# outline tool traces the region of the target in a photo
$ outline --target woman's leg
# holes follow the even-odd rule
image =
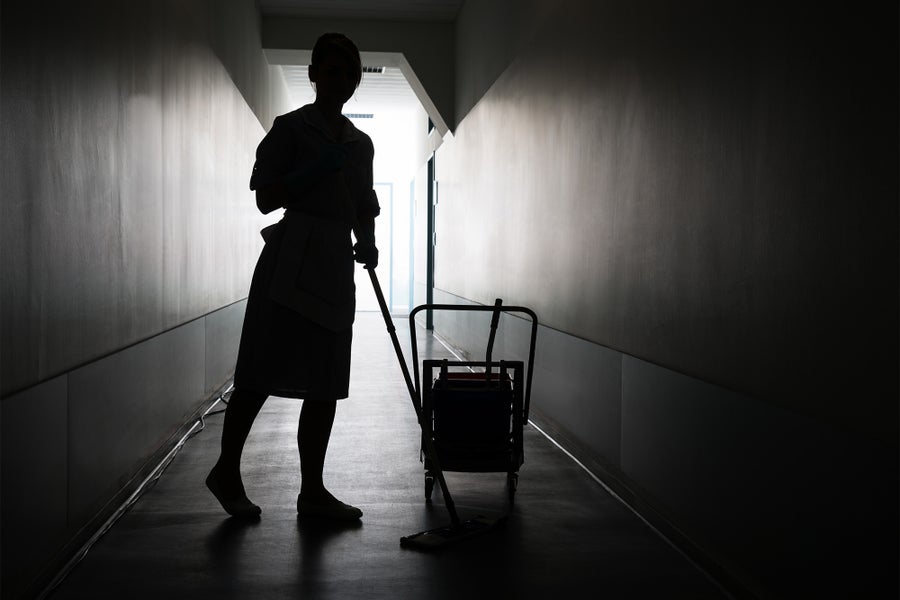
[[[306,399],[303,404],[298,430],[298,444],[301,466],[301,492],[298,498],[297,509],[301,517],[323,518],[346,521],[354,521],[362,517],[362,511],[355,507],[340,502],[323,485],[323,470],[325,457],[336,412],[336,401],[314,400]]]
[[[224,419],[220,457],[207,478],[206,483],[226,511],[235,516],[255,516],[261,513],[260,509],[247,498],[241,479],[240,466],[242,451],[252,425],[267,397],[263,394],[243,390],[235,389],[229,400]]]
[[[335,416],[337,402],[314,399],[304,400],[301,411],[298,429],[298,446],[300,457],[302,478],[301,493],[306,500],[318,503],[334,502],[334,498],[325,488],[323,482],[323,470],[325,457]]]

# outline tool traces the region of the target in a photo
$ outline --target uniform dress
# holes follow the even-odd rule
[[[335,140],[316,105],[308,105],[275,119],[272,128],[259,145],[250,186],[255,190],[310,165],[339,143],[347,153],[341,170],[326,174],[302,192],[277,224],[264,231],[266,242],[255,269],[250,288],[236,366],[234,387],[280,397],[333,400],[348,397],[352,332],[355,309],[354,263],[351,230],[355,217],[377,216],[379,208],[372,184],[373,145],[370,138],[345,118],[341,137]]]

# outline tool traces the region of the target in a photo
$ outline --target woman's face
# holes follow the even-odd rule
[[[315,85],[317,99],[321,99],[344,104],[353,96],[358,82],[358,72],[354,64],[340,53],[335,51],[327,53],[318,65],[311,66],[309,70],[309,78]]]

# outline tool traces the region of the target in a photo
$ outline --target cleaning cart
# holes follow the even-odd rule
[[[518,471],[524,462],[523,429],[528,420],[538,319],[532,310],[518,306],[504,306],[499,298],[493,306],[429,304],[417,306],[409,315],[415,391],[422,414],[422,454],[425,471],[425,499],[430,502],[438,470],[456,472],[505,473],[509,502],[513,502],[518,483]],[[484,361],[442,360],[423,360],[420,381],[418,349],[416,341],[415,316],[423,310],[442,311],[476,311],[493,313]],[[531,334],[527,361],[515,360],[492,360],[492,353],[500,316],[503,312],[525,314],[531,319]]]
[[[474,391],[493,388],[494,379],[493,370],[495,365],[490,356],[501,311],[510,312],[523,312],[532,318],[532,327],[528,366],[521,420],[514,421],[519,423],[518,441],[518,453],[505,463],[509,477],[511,472],[517,480],[517,470],[523,459],[521,447],[521,426],[526,422],[529,403],[537,325],[536,315],[529,309],[521,307],[501,307],[502,302],[498,300],[493,309],[473,306],[435,305],[424,305],[415,309],[410,316],[411,337],[416,375],[414,384],[405,360],[392,319],[374,268],[366,266],[367,270],[413,406],[422,435],[423,451],[429,462],[430,468],[426,470],[426,477],[431,477],[432,481],[428,494],[436,481],[440,485],[446,508],[452,521],[449,525],[434,528],[399,538],[401,547],[424,551],[437,552],[450,545],[477,537],[502,528],[505,524],[507,516],[491,519],[480,515],[466,520],[460,518],[444,477],[440,454],[436,448],[433,428],[435,419],[442,422],[442,430],[448,434],[453,431],[452,420],[445,411],[431,409],[431,417],[425,418],[422,406],[423,396],[419,382],[418,361],[414,318],[417,313],[428,308],[435,310],[493,310],[491,332],[485,364],[484,384],[477,385]],[[507,376],[502,375],[504,365],[498,364],[497,386],[507,387]],[[446,448],[456,451],[453,434],[444,439]],[[450,385],[450,362],[447,361],[445,382]],[[512,425],[514,409],[511,398],[508,421]],[[515,435],[510,431],[511,448],[515,449]],[[466,378],[461,380],[478,382],[478,378]],[[508,385],[516,385],[514,376]],[[511,498],[516,490],[514,481]],[[463,460],[463,466],[472,464]]]

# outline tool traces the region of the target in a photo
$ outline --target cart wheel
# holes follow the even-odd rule
[[[510,505],[514,503],[514,499],[515,493],[517,489],[518,477],[518,473],[508,473],[507,480],[507,488]]]
[[[434,489],[435,479],[432,475],[426,474],[425,479],[425,496],[426,502],[430,502],[431,500],[433,489]]]

